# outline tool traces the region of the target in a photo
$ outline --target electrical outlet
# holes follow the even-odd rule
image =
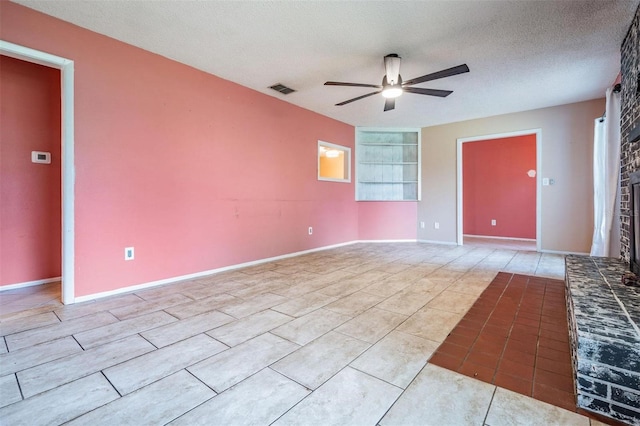
[[[492,219],[491,222],[491,226],[496,226],[497,223],[495,219]]]
[[[313,227],[309,227],[308,230],[308,234],[311,235],[313,234]]]
[[[125,250],[125,260],[134,260],[134,247],[126,247]]]
[[[434,222],[434,229],[440,229],[440,225],[439,222]]]
[[[422,221],[420,223],[420,228],[423,229],[425,228],[425,223],[426,222]]]

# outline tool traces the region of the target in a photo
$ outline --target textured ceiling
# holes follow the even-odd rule
[[[619,49],[640,0],[529,1],[525,0],[498,1],[219,1],[17,0],[23,5],[164,56],[338,120],[357,126],[421,127],[575,102],[602,97],[619,72]],[[405,80],[464,63],[468,64],[471,72],[415,86],[455,91],[448,98],[440,98],[405,93],[396,102],[396,110],[383,112],[384,100],[379,94],[341,107],[333,104],[370,92],[367,88],[322,86],[326,80],[379,84],[384,73],[383,55],[396,53],[403,57],[400,72]],[[267,87],[279,82],[297,91],[285,96]]]

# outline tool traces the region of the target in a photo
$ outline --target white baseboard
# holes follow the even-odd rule
[[[356,243],[407,243],[412,242],[414,243],[418,241],[415,239],[391,239],[389,240],[358,240],[353,242]]]
[[[443,245],[452,245],[456,246],[459,245],[455,242],[442,241],[432,240],[420,240],[420,239],[416,241],[420,243],[434,244]]]
[[[486,239],[491,239],[510,240],[519,241],[536,242],[536,239],[519,238],[515,237],[508,237],[490,236],[478,235],[464,234],[463,237],[479,238]]]
[[[73,303],[79,303],[102,298],[163,285],[181,281],[199,278],[218,273],[247,267],[298,256],[315,252],[351,245],[360,242],[356,240],[353,241],[306,250],[277,256],[213,269],[159,280],[125,287],[104,292],[96,293],[75,298]]]
[[[540,249],[539,252],[544,253],[552,254],[567,255],[576,255],[589,256],[590,254],[591,253],[581,252],[561,251],[554,250]]]
[[[46,284],[58,281],[61,281],[62,277],[55,277],[49,278],[44,279],[25,282],[13,284],[6,285],[0,287],[0,292],[10,290],[28,287]]]

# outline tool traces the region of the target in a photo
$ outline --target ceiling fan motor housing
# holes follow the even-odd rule
[[[396,54],[389,54],[384,57],[384,62],[386,74],[387,82],[392,85],[400,84],[398,81],[399,77],[399,73],[401,58]]]

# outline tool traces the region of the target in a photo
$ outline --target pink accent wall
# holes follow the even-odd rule
[[[75,200],[76,297],[108,291],[134,285],[359,239],[359,205],[354,200],[354,184],[317,181],[317,139],[353,147],[355,128],[178,63],[9,2],[0,2],[0,35],[1,39],[71,59],[75,62],[75,157],[76,177]],[[135,246],[135,261],[124,261],[124,247]],[[314,235],[308,236],[307,227],[314,226]]]
[[[536,239],[536,177],[529,177],[526,173],[530,170],[536,170],[536,135],[522,136],[464,143],[463,148],[463,234],[474,235],[521,238]],[[491,219],[496,219],[496,226],[491,226]]]
[[[60,74],[57,70],[0,55],[0,258],[0,286],[57,277],[61,276],[61,207],[60,108]],[[31,151],[51,152],[51,164],[36,164],[31,162]]]
[[[416,226],[417,222],[417,202],[358,202],[359,224],[359,239],[363,240],[410,239],[415,240],[417,232]]]

